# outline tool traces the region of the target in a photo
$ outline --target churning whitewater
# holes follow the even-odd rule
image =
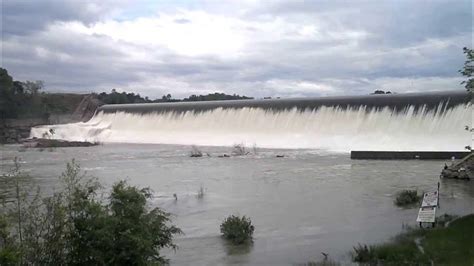
[[[41,138],[47,134],[52,138],[79,141],[138,143],[178,144],[189,145],[230,146],[236,144],[254,145],[264,148],[297,148],[320,149],[339,152],[348,152],[352,150],[402,150],[406,151],[419,150],[453,151],[462,150],[471,143],[470,133],[463,128],[471,123],[470,105],[461,104],[445,110],[409,107],[400,113],[389,108],[370,110],[363,106],[356,108],[323,107],[312,110],[299,110],[295,108],[277,111],[251,107],[235,108],[219,108],[198,112],[192,111],[178,112],[132,113],[120,111],[112,113],[98,112],[89,122],[35,127],[31,131],[31,137]],[[48,133],[50,128],[54,134]]]

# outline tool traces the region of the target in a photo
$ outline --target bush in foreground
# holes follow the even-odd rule
[[[420,202],[421,198],[421,196],[418,196],[417,191],[418,190],[405,190],[398,192],[394,203],[398,206],[402,207],[403,206],[407,206],[416,204]]]
[[[62,188],[48,197],[40,197],[39,192],[35,195],[28,195],[28,190],[17,181],[21,174],[18,170],[11,177],[16,185],[16,195],[13,200],[4,204],[0,217],[0,265],[7,265],[38,265],[144,265],[165,263],[166,259],[160,255],[160,249],[164,247],[174,248],[173,236],[182,232],[179,228],[169,225],[170,215],[158,208],[149,209],[147,205],[152,197],[150,189],[140,189],[121,181],[115,184],[106,199],[98,197],[101,187],[95,179],[86,179],[80,172],[79,166],[72,160],[61,177]],[[25,198],[21,195],[24,191]]]
[[[224,220],[220,227],[220,230],[224,238],[231,241],[234,244],[242,244],[252,240],[253,233],[254,231],[254,227],[251,222],[250,218],[244,216],[240,217],[239,216],[231,215]]]

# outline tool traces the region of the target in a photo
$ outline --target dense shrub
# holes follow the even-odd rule
[[[14,264],[19,261],[26,265],[139,265],[160,264],[166,262],[165,258],[160,255],[160,249],[164,247],[176,248],[172,240],[175,234],[181,233],[180,229],[169,224],[170,220],[170,215],[158,208],[148,209],[147,204],[153,195],[149,189],[140,189],[121,181],[115,184],[107,198],[98,197],[101,187],[95,179],[88,179],[81,175],[79,166],[74,161],[67,164],[67,168],[61,177],[62,188],[48,197],[40,197],[40,194],[21,196],[19,192],[12,203],[4,203],[2,210],[9,210],[1,214],[0,221],[0,265]],[[17,181],[16,192],[24,189]],[[14,180],[21,176],[18,172],[11,176]]]
[[[421,198],[422,197],[417,195],[417,190],[404,190],[399,192],[398,192],[395,200],[395,204],[398,206],[406,206],[413,205],[420,202]]]
[[[251,219],[244,216],[242,217],[231,215],[224,220],[220,227],[220,230],[224,238],[230,241],[235,244],[241,244],[252,240],[253,233],[254,231],[254,227],[251,223]]]

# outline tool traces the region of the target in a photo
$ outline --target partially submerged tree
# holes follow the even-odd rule
[[[231,215],[224,220],[220,226],[220,230],[224,238],[230,241],[234,244],[242,244],[249,241],[253,241],[252,240],[254,229],[254,227],[251,222],[250,218],[245,216],[239,217],[240,216]]]

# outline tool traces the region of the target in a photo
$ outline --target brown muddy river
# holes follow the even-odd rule
[[[164,251],[172,265],[294,265],[322,259],[321,252],[329,253],[329,257],[344,264],[350,263],[350,250],[359,243],[376,243],[385,241],[401,231],[404,225],[416,226],[417,208],[405,209],[396,207],[393,203],[395,191],[409,188],[424,191],[435,189],[438,181],[441,182],[439,214],[464,214],[474,212],[474,181],[438,180],[444,161],[377,161],[351,160],[347,153],[330,153],[318,150],[291,150],[257,149],[257,153],[241,157],[217,158],[219,154],[230,153],[231,147],[202,147],[202,151],[210,153],[211,157],[189,158],[191,147],[175,145],[107,144],[101,146],[85,148],[64,148],[41,152],[34,149],[19,152],[19,145],[0,146],[0,172],[6,172],[12,165],[11,159],[17,156],[21,159],[22,170],[30,174],[33,182],[48,191],[57,185],[57,178],[64,169],[66,162],[74,158],[89,175],[96,176],[104,185],[109,186],[119,179],[127,179],[131,184],[151,187],[157,196],[153,204],[173,214],[173,221],[186,233],[175,240],[179,247],[176,252],[169,250]],[[229,245],[220,238],[219,226],[223,219],[232,213],[249,216],[255,226],[254,245],[235,248]],[[201,186],[204,190],[204,198],[197,198]],[[178,200],[174,199],[173,194],[177,194]]]

